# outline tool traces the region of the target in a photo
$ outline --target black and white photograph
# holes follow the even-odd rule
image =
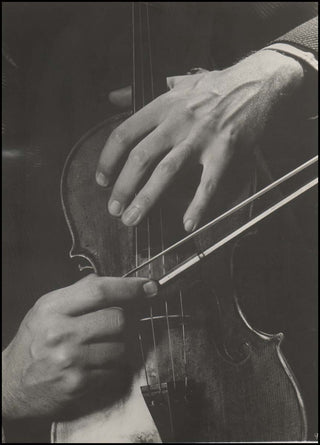
[[[232,2],[226,1],[136,2],[30,2],[2,1],[2,443],[318,443],[318,2]]]

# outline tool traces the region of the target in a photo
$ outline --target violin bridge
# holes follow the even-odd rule
[[[191,380],[186,385],[186,380],[183,381],[167,382],[156,385],[147,385],[141,387],[142,394],[161,437],[163,442],[178,441],[183,440],[183,435],[190,418],[194,418],[194,411],[198,405],[196,396],[195,386]]]

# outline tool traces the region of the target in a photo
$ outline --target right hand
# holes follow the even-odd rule
[[[101,277],[91,274],[71,286],[48,293],[39,299],[23,320],[15,337],[2,354],[3,368],[3,416],[5,420],[10,420],[42,416],[52,417],[60,413],[64,409],[101,383],[111,381],[125,360],[125,350],[124,337],[125,323],[124,310],[119,307],[135,301],[145,295],[154,295],[156,291],[156,284],[142,278],[119,278]]]

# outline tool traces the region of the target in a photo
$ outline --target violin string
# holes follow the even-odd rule
[[[150,74],[151,86],[151,91],[152,101],[155,97],[154,90],[153,69],[152,53],[151,46],[151,38],[150,25],[149,10],[149,6],[147,3],[147,9],[146,7],[147,13],[147,25],[148,39],[149,59]]]
[[[152,59],[151,38],[150,28],[149,5],[148,1],[146,5],[147,25],[148,40],[149,58],[150,75],[151,83],[151,95],[153,101],[155,97],[154,92],[153,69]],[[168,307],[167,300],[165,300],[165,309],[167,326],[169,347],[171,363],[173,383],[175,389],[176,385],[173,357],[170,330],[168,312]],[[169,393],[167,399],[171,431],[172,435],[174,434],[172,411]],[[164,250],[163,224],[162,217],[162,209],[160,206],[160,220],[161,242],[161,249]],[[165,265],[164,256],[162,256],[162,263],[164,274],[165,272]],[[160,391],[161,391],[160,379],[159,379]],[[159,376],[159,370],[158,373]]]
[[[181,313],[182,325],[181,323],[182,329],[182,336],[183,350],[183,354],[184,374],[184,383],[185,391],[186,391],[188,383],[187,368],[187,364],[186,345],[185,328],[184,317],[183,300],[182,295],[182,291],[180,288],[179,293],[180,305]]]
[[[137,112],[136,111],[136,70],[135,49],[135,20],[135,14],[134,10],[135,6],[133,1],[132,3],[132,11],[131,15],[132,19],[132,62],[133,66],[132,75],[132,97],[133,113]]]
[[[165,307],[166,321],[168,337],[169,351],[171,364],[172,376],[174,389],[176,388],[176,384],[175,371],[174,364],[172,347],[172,343],[170,329],[168,311],[168,303],[166,299],[165,298],[165,303],[164,301]]]
[[[253,194],[255,194],[257,190],[258,175],[257,168],[256,166],[255,166],[253,174],[253,182],[252,186]],[[253,215],[254,206],[254,202],[253,200],[250,204],[249,209],[249,219],[252,219]]]
[[[150,78],[151,89],[151,93],[152,101],[155,97],[154,90],[153,67],[152,55],[150,23],[149,8],[147,3],[146,7],[147,27],[149,60]],[[176,387],[176,383],[172,344],[170,329],[169,319],[168,302],[166,298],[164,302],[165,308],[166,320],[167,328],[169,349],[171,365],[172,372],[172,376],[174,388]],[[163,213],[161,206],[159,210],[160,214],[160,224],[161,246],[161,250],[165,249],[164,248],[164,243],[163,220]],[[166,274],[165,263],[165,258],[166,257],[162,256],[162,263],[163,273]]]
[[[154,350],[154,357],[156,368],[159,391],[161,391],[160,371],[159,370],[158,356],[157,349],[155,331],[154,325],[153,310],[152,303],[150,303],[150,317],[152,333],[153,342]],[[151,256],[150,232],[150,221],[148,217],[147,220],[147,233],[148,255],[149,260]],[[149,278],[153,277],[152,276],[151,264],[149,264],[148,271]]]
[[[158,258],[172,251],[181,245],[194,238],[198,235],[210,228],[229,216],[238,211],[245,206],[255,201],[265,194],[273,189],[282,183],[288,180],[292,177],[296,175],[308,167],[318,161],[318,155],[317,155],[295,169],[289,172],[253,195],[247,198],[217,217],[185,237],[173,244],[169,246],[162,251],[155,255],[149,260],[144,262],[139,265],[139,269],[144,268],[149,262],[153,262]],[[136,271],[134,269],[127,272],[124,276],[128,276]]]
[[[140,45],[140,64],[142,91],[142,106],[145,106],[145,92],[144,87],[145,89],[144,78],[144,73],[143,54],[143,45],[142,26],[142,5],[140,1],[139,6],[139,25],[140,31],[139,35]]]
[[[146,8],[147,16],[147,25],[148,41],[149,63],[150,74],[151,88],[151,95],[153,101],[155,97],[154,90],[153,67],[151,40],[150,22],[149,9],[148,4]],[[171,335],[170,330],[168,306],[168,302],[166,299],[164,303],[165,305],[165,309],[166,319],[168,338],[170,358],[171,361],[172,375],[174,387],[176,386],[175,370],[174,365],[172,345]],[[161,250],[165,249],[164,248],[164,243],[163,220],[163,214],[161,206],[159,210],[160,214],[160,223],[161,245]],[[165,263],[165,258],[166,257],[162,256],[162,263],[163,273],[166,274]]]
[[[182,291],[183,290],[179,289],[179,297],[181,316],[181,323],[182,333],[183,357],[184,377],[184,383],[185,393],[186,391],[188,382],[187,371],[187,360],[186,347],[185,326],[184,317],[183,296]],[[176,255],[176,261],[178,265],[179,263],[179,257],[177,253]]]
[[[171,364],[172,376],[174,388],[176,388],[175,368],[174,365],[173,354],[172,341],[171,337],[169,320],[168,303],[166,298],[164,302],[165,308],[165,312],[167,329],[168,339],[169,351]],[[164,242],[163,221],[163,215],[162,208],[160,208],[160,224],[161,246],[162,251],[164,248]],[[163,273],[165,276],[166,272],[165,262],[165,258],[163,255],[162,257],[162,267]]]
[[[146,365],[145,356],[143,346],[142,337],[140,332],[139,331],[138,335],[140,347],[141,354],[144,366],[144,370],[146,382],[146,383],[147,388],[148,386],[149,396],[151,396],[151,392],[148,375]]]
[[[135,25],[135,6],[133,1],[132,4],[132,48],[132,54],[133,70],[132,77],[133,75],[132,82],[133,83],[132,90],[132,95],[133,113],[137,112],[136,107],[136,72],[135,41],[136,34]],[[142,338],[140,330],[138,333],[138,337],[143,365],[146,382],[146,385],[149,391],[149,395],[151,398],[151,392],[148,375],[145,357]],[[134,229],[135,256],[135,261],[136,269],[139,265],[138,252],[138,229],[137,225]],[[135,274],[136,278],[139,274],[138,269]]]
[[[151,326],[153,343],[154,351],[154,358],[157,375],[157,379],[160,393],[161,391],[161,385],[159,365],[155,331],[153,313],[153,307],[151,302],[150,304],[149,311]],[[142,90],[142,106],[146,106],[145,93],[144,72],[143,57],[142,18],[142,4],[140,1],[139,6],[140,45],[141,70]],[[147,230],[147,236],[148,256],[148,260],[150,260],[151,256],[150,227],[150,221],[149,216],[146,218]],[[149,278],[151,278],[152,274],[151,264],[149,264],[148,271]],[[145,5],[147,12],[148,10],[148,5]],[[148,42],[148,46],[150,46],[150,42]]]

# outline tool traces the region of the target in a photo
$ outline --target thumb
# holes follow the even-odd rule
[[[132,88],[131,86],[127,86],[110,92],[108,96],[110,102],[114,105],[122,109],[127,109],[131,107],[132,101]]]
[[[189,76],[191,75],[180,75],[182,76],[177,76],[167,77],[167,85],[169,89],[173,89],[176,85],[187,78],[191,77]]]
[[[208,72],[208,70],[203,68],[193,68],[185,75],[181,75],[177,76],[167,77],[167,85],[170,90],[182,82],[186,79],[190,79],[190,75],[195,76],[202,74],[206,72]]]
[[[125,87],[111,91],[108,96],[109,101],[114,105],[122,109],[127,109],[131,107],[132,103],[132,88],[130,85]],[[169,89],[173,88],[179,83],[185,79],[190,77],[190,75],[185,75],[181,76],[177,76],[167,77],[167,85]]]
[[[127,109],[131,107],[132,101],[132,86],[127,86],[125,87],[111,91],[108,96],[110,102],[114,105],[122,109]],[[184,75],[182,76],[177,76],[167,77],[167,85],[169,89],[174,88],[177,84],[190,76],[188,75]]]
[[[132,103],[132,86],[127,86],[110,92],[108,96],[110,102],[114,105],[122,109],[127,109],[131,107]],[[186,75],[166,77],[168,89],[172,89],[181,82],[188,78],[193,74],[199,74],[204,72],[208,70],[198,68],[196,72],[190,72]]]

